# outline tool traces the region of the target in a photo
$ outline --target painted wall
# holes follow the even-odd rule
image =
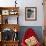
[[[44,21],[43,9],[43,5],[42,4],[43,0],[20,0],[22,1],[18,0],[17,1],[18,4],[16,5],[19,6],[19,16],[20,14],[19,18],[19,22],[20,26],[43,26],[44,25],[43,21]],[[25,7],[37,7],[37,20],[35,21],[25,21]],[[15,5],[14,1],[16,0],[0,0],[0,7],[4,7],[5,6],[6,7],[15,6]],[[11,16],[11,18],[12,18],[12,17]],[[9,18],[9,20],[10,20],[10,19]],[[13,22],[14,22],[14,21],[13,20]]]

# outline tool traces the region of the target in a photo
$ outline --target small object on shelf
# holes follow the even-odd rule
[[[11,10],[9,14],[11,15],[15,15],[19,12],[12,10]]]
[[[14,40],[15,42],[15,37]]]
[[[12,30],[8,28],[5,28],[2,33],[2,40],[7,41],[12,40]]]
[[[8,19],[9,18],[5,19],[5,24],[8,24]]]
[[[2,10],[0,10],[0,16],[2,14]]]
[[[1,14],[0,16],[0,25],[1,23]]]
[[[14,14],[14,10],[12,10],[14,9],[10,10],[9,14],[12,15]]]
[[[14,41],[20,40],[18,38],[18,32],[15,32],[13,38]]]
[[[13,36],[15,42],[16,38],[15,40],[16,36],[16,33],[14,33],[14,38]]]
[[[17,12],[14,12],[14,14],[17,14]]]
[[[14,26],[15,30],[14,28],[14,32],[17,32],[16,28]]]

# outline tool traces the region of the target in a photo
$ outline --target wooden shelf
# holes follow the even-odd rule
[[[13,30],[13,32],[15,28],[17,31],[18,32],[20,28],[19,24],[14,25],[16,24],[0,24],[1,31],[6,28],[9,28]]]
[[[16,41],[9,40],[11,41],[2,41],[6,43],[11,42],[9,43],[15,42],[19,42],[19,40],[14,40]]]
[[[1,10],[5,9],[3,10],[8,9],[19,9],[19,7],[0,7]]]
[[[19,15],[19,7],[0,7],[0,14],[2,14],[3,16],[2,11],[6,11],[5,10],[7,11],[4,13],[8,12],[8,14],[4,14],[4,15],[8,16],[7,15],[14,15]],[[10,14],[10,12],[18,12],[16,14],[14,13],[15,14]]]
[[[20,42],[16,41],[6,41],[4,42],[5,41],[1,42],[2,44],[0,45],[7,46],[18,46],[18,43]]]
[[[18,42],[20,41],[17,39],[17,41],[16,41],[16,38],[18,38],[18,32],[20,28],[19,24],[18,24],[18,17],[19,17],[19,7],[0,7],[0,21],[1,21],[1,24],[0,23],[1,41],[0,41],[0,46],[18,46]],[[5,35],[3,34],[4,32],[3,33],[4,29],[10,29],[10,31],[14,31],[14,33],[11,35],[10,36],[12,36],[13,35],[13,37],[10,37],[10,38],[8,37],[8,34],[7,34],[8,39],[10,39],[8,42],[7,40],[3,39],[4,37],[2,37],[2,35]],[[17,20],[15,22],[17,21],[17,23],[16,24],[10,24],[8,23],[8,18],[7,17],[9,17],[9,16],[14,16],[15,17],[17,16],[17,18],[15,20]],[[16,34],[16,37],[15,37],[15,34]],[[15,39],[15,41],[13,39]],[[12,38],[14,38],[12,39]],[[5,19],[6,18],[6,19]],[[6,31],[7,31],[7,30]],[[11,32],[10,32],[11,33]],[[16,33],[17,33],[17,34]],[[14,34],[14,35],[13,34]],[[11,38],[11,39],[10,38]]]

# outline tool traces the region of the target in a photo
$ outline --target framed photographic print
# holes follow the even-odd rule
[[[2,15],[9,15],[9,10],[2,10]]]
[[[25,10],[25,20],[30,21],[36,21],[37,19],[37,8],[35,7],[26,7]]]

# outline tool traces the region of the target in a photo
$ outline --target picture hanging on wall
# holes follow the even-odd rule
[[[25,20],[28,21],[36,21],[37,19],[37,8],[35,7],[26,7],[25,10]]]

